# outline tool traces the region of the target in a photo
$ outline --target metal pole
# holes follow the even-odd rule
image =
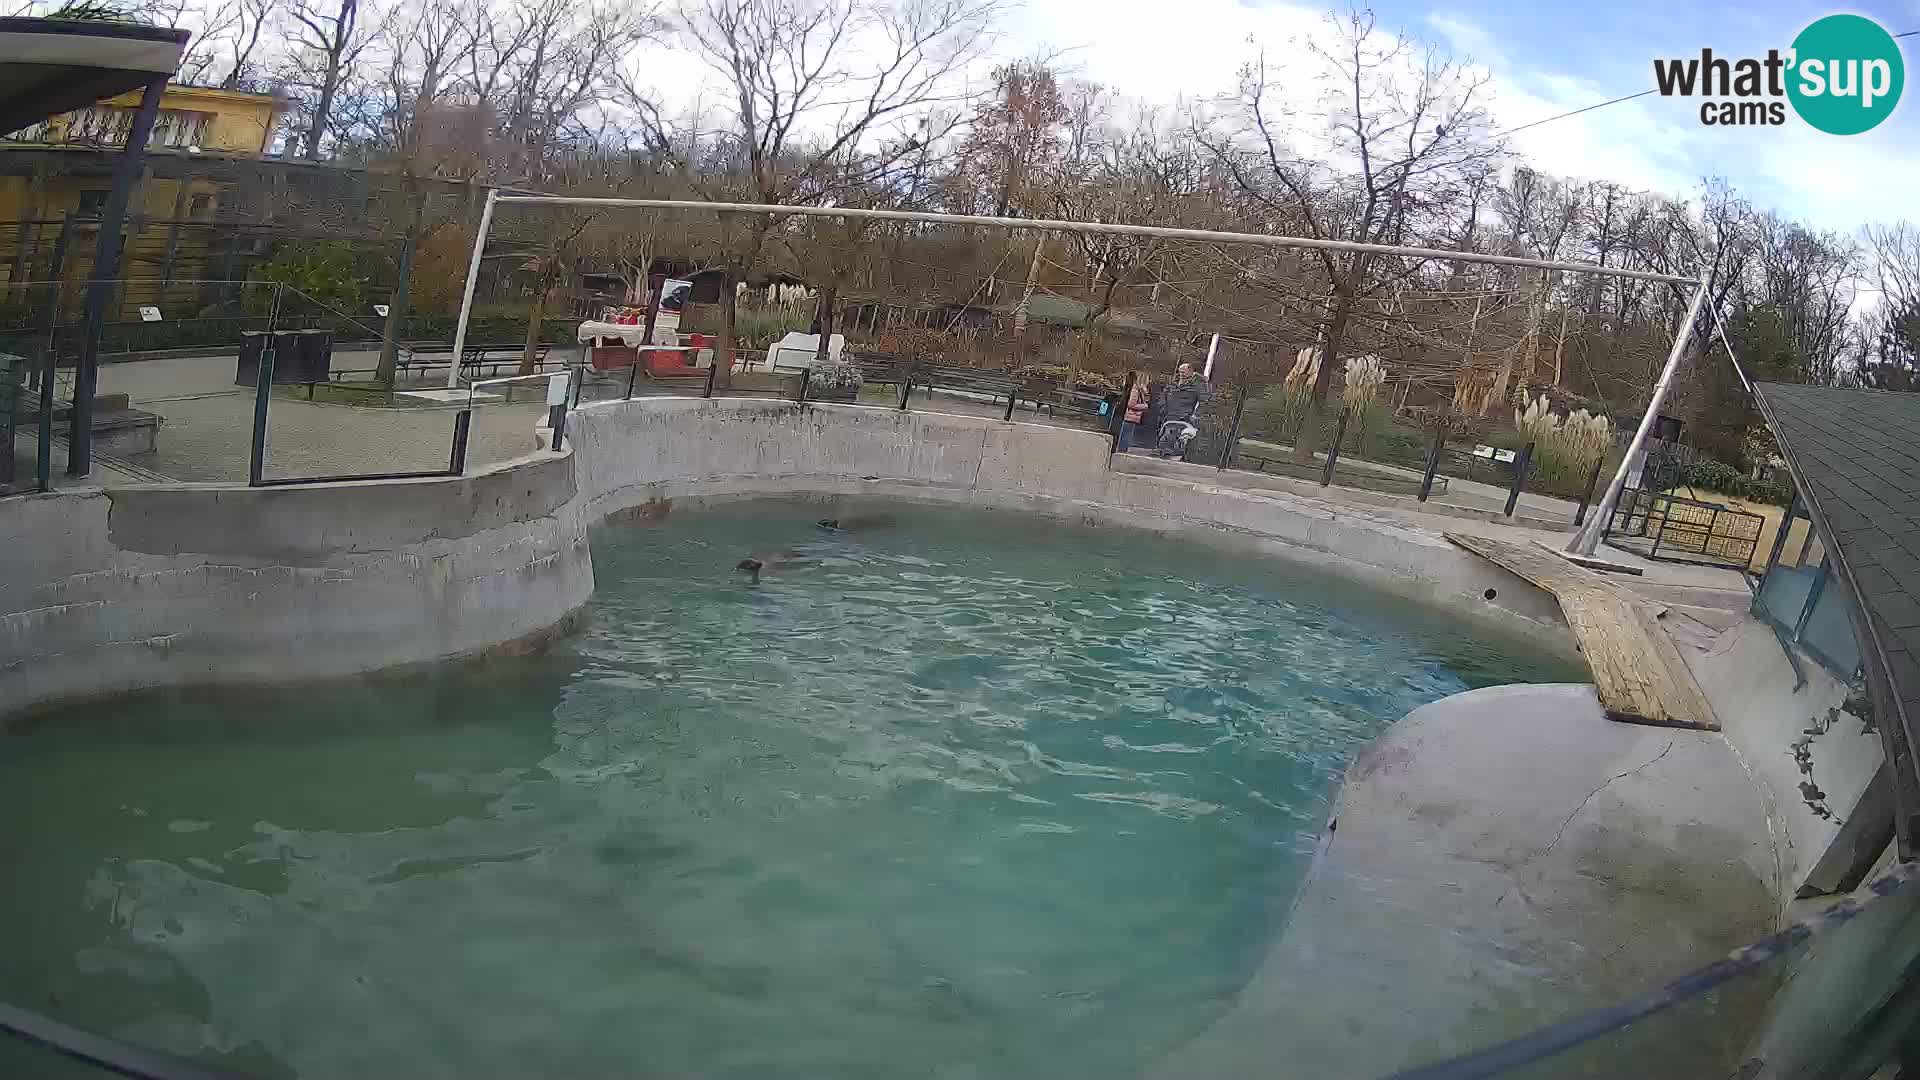
[[[1249,389],[1243,385],[1240,392],[1224,447],[1217,468],[1223,471],[1231,462],[1243,413],[1249,394]]]
[[[43,493],[51,490],[51,462],[52,432],[56,357],[51,348],[45,355],[44,372],[39,390],[39,426],[37,434],[37,447],[38,459],[36,469],[37,490]]]
[[[1443,421],[1436,426],[1435,436],[1429,452],[1424,472],[1422,485],[1418,499],[1423,503],[1429,498],[1434,480],[1439,467],[1447,432],[1447,425]]]
[[[1110,426],[1110,454],[1119,452],[1118,444],[1125,421],[1127,406],[1136,383],[1136,373],[1130,371],[1126,378],[1119,405]]]
[[[1577,528],[1583,525],[1598,478],[1604,466],[1604,454],[1601,460],[1597,461],[1590,474],[1577,508],[1573,523]]]
[[[930,212],[771,204],[536,195],[503,195],[497,201],[509,203],[619,207],[893,221],[924,222],[1098,235],[1126,235],[1218,243],[1242,243],[1261,246],[1367,253],[1410,258],[1491,264],[1584,273],[1679,284],[1696,284],[1695,279],[1646,271],[1501,255],[1310,238],[1140,225],[1099,223],[1052,219],[1028,219]]]
[[[1006,409],[1003,418],[1003,422],[1012,422],[1017,395],[1017,385],[1010,385],[1008,389],[1008,397]]]
[[[1338,422],[1334,438],[1327,449],[1325,466],[1323,472],[1322,486],[1329,486],[1333,479],[1340,446],[1348,419],[1349,413],[1343,409]]]
[[[907,409],[909,399],[913,385],[913,376],[910,369],[905,375],[903,379],[901,393],[898,404],[898,409],[903,411]]]
[[[122,229],[136,176],[140,171],[168,78],[161,76],[148,83],[128,133],[103,213],[86,302],[83,340],[75,378],[69,439],[67,473],[78,478],[90,473],[93,400],[97,386],[99,345],[108,302],[115,291],[123,244]]]
[[[1610,482],[1593,521],[1583,525],[1566,548],[1569,553],[1592,555],[1597,548],[1602,530],[1599,526],[1610,519],[1625,484],[1628,472],[1641,452],[1673,382],[1708,291],[1708,281],[1701,279],[1696,288],[1645,413],[1618,469]]]
[[[1767,571],[1771,572],[1778,562],[1789,536],[1799,498],[1798,491],[1796,487],[1781,518],[1767,564]],[[1802,545],[1802,557],[1804,557],[1805,545]]]
[[[445,385],[448,390],[457,387],[466,334],[485,245],[489,234],[495,206],[498,199],[498,190],[489,188],[471,255],[460,312],[457,323],[448,375]]]
[[[717,354],[714,361],[710,366],[702,396],[702,398],[712,398],[714,394],[716,378],[721,360]]]
[[[1655,530],[1649,552],[1649,557],[1656,553],[1666,525],[1670,519],[1672,496],[1655,496],[1655,498],[1664,498],[1664,503],[1662,507],[1662,518],[1660,526]]]
[[[1210,381],[1212,369],[1220,340],[1220,334],[1216,331],[1211,337],[1203,368],[1202,377],[1203,381]]]
[[[1504,512],[1505,516],[1512,517],[1515,511],[1518,499],[1524,489],[1526,473],[1530,465],[1531,458],[1536,443],[1528,442],[1519,453],[1514,463],[1514,474]]]
[[[472,409],[461,409],[455,416],[453,436],[449,465],[449,475],[463,475],[466,456]]]
[[[64,217],[60,235],[56,238],[49,275],[50,283],[50,296],[45,319],[45,346],[49,359],[48,371],[54,370],[54,359],[57,353],[57,330],[60,312],[64,304],[64,264],[70,238],[73,233],[73,211],[67,211]]]
[[[802,370],[798,392],[797,401],[802,404],[806,403],[811,373],[811,366]]]
[[[649,292],[642,337],[642,348],[653,343],[653,337],[657,323],[658,308],[666,279],[663,274],[658,290],[653,285],[651,275],[647,275],[647,285]],[[631,399],[641,360],[641,351],[637,350],[631,367],[625,398]]]
[[[249,486],[262,486],[266,445],[268,417],[273,374],[275,350],[270,333],[263,346],[256,374],[256,392],[249,467]]]

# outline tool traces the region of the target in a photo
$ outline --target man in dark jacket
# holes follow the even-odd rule
[[[1160,432],[1156,452],[1162,458],[1174,457],[1182,453],[1186,442],[1191,436],[1188,431],[1205,396],[1206,388],[1191,365],[1182,363],[1177,370],[1174,382],[1166,390],[1163,410],[1160,416]]]

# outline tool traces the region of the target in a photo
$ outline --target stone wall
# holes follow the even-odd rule
[[[1571,653],[1569,636],[1552,599],[1428,532],[1360,508],[1342,508],[1282,491],[1236,489],[1207,482],[1208,470],[1180,477],[1111,470],[1107,439],[1100,433],[937,413],[750,399],[656,398],[588,405],[569,417],[567,452],[541,453],[464,477],[253,488],[205,484],[171,484],[51,493],[0,502],[0,713],[54,702],[146,688],[327,678],[475,654],[550,634],[586,603],[594,586],[586,526],[625,511],[755,496],[878,497],[990,506],[1158,531],[1182,540],[1245,547],[1316,565],[1476,621],[1480,629]]]
[[[544,455],[466,477],[264,488],[176,485],[50,493],[0,503],[0,548],[8,557],[0,576],[0,713],[67,699],[198,683],[283,682],[323,678],[479,653],[548,634],[587,602],[592,588],[591,561],[569,455]]]
[[[1273,490],[1249,490],[1209,482],[1212,470],[1189,469],[1201,479],[1110,469],[1107,437],[1101,433],[940,413],[748,399],[667,398],[591,404],[570,417],[568,431],[578,453],[580,487],[592,520],[640,508],[769,495],[898,498],[960,503],[1066,516],[1092,523],[1152,530],[1185,539],[1247,547],[1319,567],[1475,621],[1483,632],[1526,635],[1531,644],[1572,655],[1570,636],[1554,599],[1427,531],[1409,527],[1389,515]]]

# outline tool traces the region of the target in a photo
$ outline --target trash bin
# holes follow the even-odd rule
[[[243,331],[234,381],[236,385],[257,385],[260,360],[266,345],[271,342],[275,352],[272,382],[276,384],[309,384],[329,381],[333,336],[330,330],[306,329],[307,330]]]

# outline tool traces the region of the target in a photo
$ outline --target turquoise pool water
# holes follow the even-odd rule
[[[1464,638],[1460,627],[1283,564],[1137,535],[999,514],[897,508],[881,527],[829,534],[812,523],[830,510],[759,503],[597,533],[598,591],[587,628],[548,654],[418,676],[267,693],[175,696],[64,710],[0,738],[0,804],[9,887],[0,891],[0,997],[78,1024],[268,1076],[1102,1076],[1132,1073],[1205,1028],[1244,983],[1282,919],[1342,766],[1384,726],[1418,704],[1482,684],[1571,677],[1564,665]],[[0,1045],[0,1073],[47,1072],[46,1061]],[[757,586],[733,565],[753,553],[776,557]]]

